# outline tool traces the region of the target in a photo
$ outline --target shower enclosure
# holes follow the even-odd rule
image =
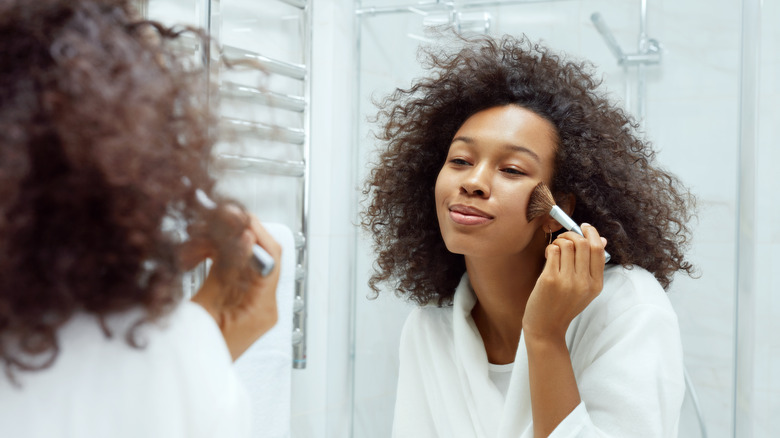
[[[776,195],[769,189],[780,181],[770,167],[771,159],[779,157],[771,139],[777,138],[780,113],[772,103],[778,97],[779,39],[774,26],[780,19],[777,2],[680,0],[503,0],[441,1],[365,0],[356,4],[355,18],[358,78],[356,144],[358,182],[364,179],[376,145],[368,119],[376,113],[375,101],[424,74],[416,58],[419,45],[438,44],[432,26],[448,26],[462,33],[523,34],[571,57],[592,61],[610,95],[641,123],[641,133],[656,146],[658,164],[678,175],[698,198],[698,215],[689,254],[698,269],[698,278],[677,275],[668,293],[678,314],[685,352],[685,362],[698,402],[687,392],[680,429],[680,437],[777,437],[780,421],[771,413],[780,411],[780,344],[768,333],[780,333],[780,325],[770,316],[780,310],[780,301],[771,294],[780,290],[777,267],[780,233],[769,224],[780,219]],[[402,323],[412,307],[387,290],[371,301],[367,283],[373,259],[368,237],[357,238],[353,322],[353,384],[352,437],[390,437],[398,362],[397,349]]]

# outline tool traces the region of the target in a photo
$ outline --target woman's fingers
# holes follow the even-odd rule
[[[575,272],[580,275],[590,275],[591,254],[590,247],[590,243],[588,239],[578,235],[574,235],[573,240],[575,247]]]
[[[545,253],[546,261],[544,271],[557,274],[560,270],[560,248],[556,245],[551,244],[546,247]]]
[[[278,266],[280,259],[282,250],[280,245],[279,245],[262,225],[260,221],[255,216],[250,215],[249,227],[255,236],[255,242],[265,249],[274,259],[277,263],[275,264]]]
[[[207,239],[196,237],[179,244],[178,255],[180,265],[185,272],[193,269],[200,263],[209,258],[213,257],[216,252],[216,250],[211,242]]]
[[[553,245],[557,246],[560,250],[560,266],[559,271],[561,275],[571,275],[575,273],[575,247],[573,237],[568,235],[570,233],[564,233],[556,238],[553,242]]]
[[[571,231],[563,233],[557,237],[553,244],[561,248],[562,254],[562,270],[570,269],[572,272],[583,273],[593,273],[603,271],[605,258],[604,249],[606,245],[606,239],[600,236],[595,228],[588,224],[582,224],[582,230],[585,237]],[[568,263],[571,266],[563,266]]]
[[[588,244],[589,258],[589,262],[587,266],[591,277],[600,283],[602,281],[605,261],[605,254],[604,250],[607,240],[601,237],[595,227],[588,224],[583,224],[582,229]]]
[[[251,215],[236,205],[228,203],[219,211],[225,224],[235,229],[243,229],[249,221]]]
[[[551,246],[559,247],[560,253],[560,260],[559,275],[562,280],[567,278],[574,289],[588,294],[601,291],[603,283],[603,274],[605,257],[604,250],[606,240],[601,237],[596,229],[588,224],[582,224],[582,230],[585,237],[573,232],[567,232],[558,236]]]

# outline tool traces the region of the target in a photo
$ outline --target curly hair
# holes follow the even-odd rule
[[[638,265],[653,273],[663,287],[667,289],[676,271],[694,272],[684,253],[691,233],[687,225],[696,201],[676,177],[656,166],[651,145],[636,136],[638,125],[597,90],[600,83],[592,77],[592,66],[585,62],[571,61],[524,37],[503,36],[499,41],[486,36],[467,39],[459,50],[429,49],[423,52],[426,67],[433,72],[429,77],[417,80],[409,89],[398,89],[379,103],[377,119],[383,128],[376,136],[385,144],[365,183],[363,194],[369,201],[362,214],[362,225],[373,237],[377,260],[369,285],[378,294],[380,282],[391,282],[397,293],[419,304],[450,305],[454,291],[465,269],[464,256],[448,252],[439,231],[434,198],[435,183],[455,133],[470,116],[482,110],[505,105],[517,105],[532,111],[550,122],[556,128],[558,141],[551,189],[555,195],[570,194],[576,198],[575,221],[591,223],[608,239],[612,262],[626,266]]]
[[[58,355],[57,330],[78,311],[97,315],[107,336],[112,336],[104,321],[107,315],[140,306],[146,314],[126,335],[129,344],[136,346],[132,333],[138,326],[166,315],[181,298],[181,268],[177,253],[182,237],[169,229],[168,222],[201,225],[216,216],[195,200],[196,189],[213,196],[214,181],[207,171],[207,160],[214,142],[210,130],[216,120],[209,110],[205,73],[189,63],[172,43],[185,30],[205,39],[201,31],[183,29],[175,31],[156,23],[137,19],[126,0],[13,0],[0,3],[0,230],[0,357],[11,380],[14,369],[31,370],[49,367]],[[214,231],[202,226],[206,238],[216,239]]]

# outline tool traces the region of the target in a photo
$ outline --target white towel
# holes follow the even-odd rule
[[[293,234],[286,225],[275,223],[263,223],[264,227],[282,247],[281,270],[277,289],[278,323],[250,347],[235,363],[236,370],[248,391],[252,402],[254,436],[269,438],[290,438],[292,348],[291,344],[292,328],[292,313],[295,288],[296,250]]]

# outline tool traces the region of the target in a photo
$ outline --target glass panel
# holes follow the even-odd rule
[[[716,7],[706,0],[649,1],[647,35],[657,40],[662,51],[661,64],[646,66],[645,92],[639,92],[638,67],[622,68],[590,17],[598,11],[625,54],[637,53],[640,30],[640,1],[604,0],[524,2],[476,8],[471,2],[458,2],[455,10],[472,31],[486,27],[479,21],[488,18],[490,35],[524,33],[558,51],[593,62],[604,76],[604,87],[634,115],[645,110],[644,130],[656,149],[659,164],[677,174],[699,198],[699,213],[689,257],[699,267],[700,279],[677,276],[668,293],[679,315],[685,351],[685,359],[710,437],[732,436],[733,410],[736,190],[736,159],[738,151],[740,4],[720,1]],[[366,299],[373,258],[367,236],[358,245],[356,313],[354,437],[390,437],[398,364],[397,347],[403,320],[411,308],[387,290],[375,301]],[[453,11],[444,4],[418,11],[382,13],[380,7],[412,4],[415,2],[365,1],[359,21],[360,151],[358,174],[363,181],[375,143],[370,131],[378,128],[365,121],[376,112],[371,100],[383,97],[398,87],[409,87],[413,78],[424,74],[416,60],[417,45],[430,37],[425,32],[426,23],[446,21]],[[691,397],[686,399],[679,436],[695,437],[701,434]]]

